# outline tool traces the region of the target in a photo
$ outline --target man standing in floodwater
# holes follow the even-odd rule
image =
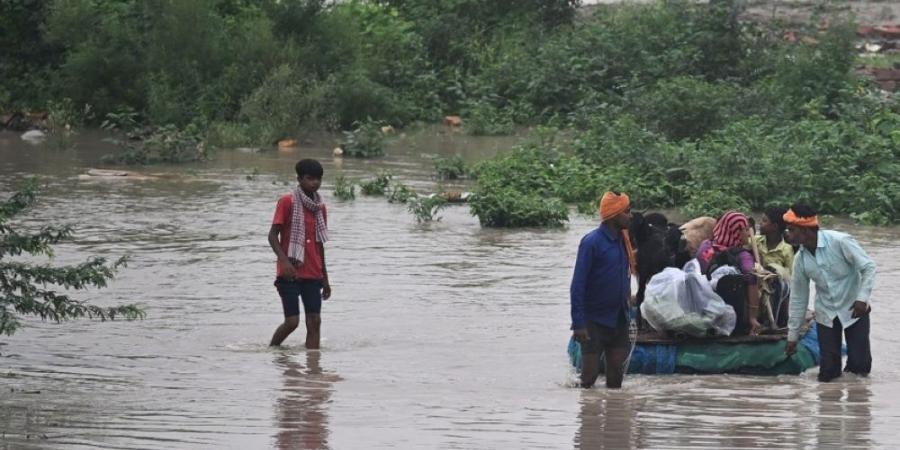
[[[320,345],[321,304],[332,295],[325,263],[324,244],[327,240],[327,209],[317,191],[321,185],[324,169],[318,161],[304,158],[295,165],[298,183],[292,192],[279,198],[268,238],[269,243],[277,258],[277,274],[275,286],[281,298],[285,319],[273,335],[270,346],[278,346],[299,326],[299,303],[302,298],[307,332],[305,344],[306,349],[318,349]]]
[[[581,385],[585,389],[593,386],[599,374],[600,353],[605,355],[606,387],[611,388],[620,388],[624,377],[625,363],[629,353],[629,300],[631,296],[631,272],[635,266],[634,256],[627,230],[631,220],[630,203],[627,195],[613,192],[606,192],[599,203],[601,225],[583,237],[580,243],[570,290],[572,328],[574,337],[581,345],[582,354]]]
[[[789,355],[795,353],[800,330],[809,302],[810,279],[816,285],[815,314],[821,359],[818,381],[827,382],[841,376],[841,354],[842,330],[846,339],[848,359],[844,371],[866,376],[870,373],[872,362],[869,337],[870,327],[870,303],[876,269],[876,265],[851,235],[834,231],[819,229],[816,213],[810,206],[796,203],[783,217],[787,225],[787,237],[790,243],[801,245],[795,258],[791,285],[788,342],[784,352]]]

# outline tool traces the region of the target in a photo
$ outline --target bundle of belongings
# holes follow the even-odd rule
[[[701,273],[699,263],[695,259],[688,262],[683,270],[669,267],[652,277],[647,286],[644,301],[641,306],[642,317],[657,331],[669,331],[694,337],[716,335],[729,336],[735,328],[737,319],[734,308],[726,303],[715,291],[710,281]],[[713,273],[713,277],[717,280],[730,269],[726,266]]]

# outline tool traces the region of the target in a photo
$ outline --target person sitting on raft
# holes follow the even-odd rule
[[[785,241],[784,237],[787,225],[783,218],[788,209],[779,207],[770,207],[765,210],[760,222],[760,234],[753,236],[762,268],[768,273],[777,274],[777,279],[763,278],[770,281],[764,283],[767,287],[760,297],[767,294],[772,301],[773,313],[777,327],[785,327],[787,323],[788,300],[790,295],[789,287],[794,259],[794,251],[792,246]]]
[[[735,334],[740,334],[745,331],[752,335],[758,334],[762,326],[758,320],[759,310],[759,292],[754,268],[755,260],[751,252],[744,247],[749,241],[750,235],[749,222],[747,216],[736,211],[729,211],[718,219],[713,231],[713,239],[703,241],[698,249],[696,256],[702,273],[708,276],[718,267],[730,264],[740,271],[741,277],[724,277],[719,283],[716,290],[726,302],[734,307],[738,320],[738,325],[735,329]],[[739,291],[737,296],[726,293],[732,281],[732,279],[745,287],[746,295]]]

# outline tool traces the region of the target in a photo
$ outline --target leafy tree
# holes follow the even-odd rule
[[[52,246],[72,236],[73,229],[67,225],[61,227],[45,225],[37,233],[25,233],[15,230],[11,219],[34,204],[36,196],[37,181],[31,178],[22,189],[0,204],[0,332],[11,336],[21,325],[20,316],[31,315],[58,321],[82,317],[104,320],[122,317],[128,319],[143,318],[144,312],[134,305],[100,307],[70,298],[68,295],[54,291],[53,287],[78,290],[94,287],[103,288],[119,266],[125,265],[125,258],[121,258],[110,264],[103,257],[93,257],[82,263],[68,266],[54,267],[47,264],[34,264],[9,259],[24,254],[36,256],[43,255],[52,256]]]

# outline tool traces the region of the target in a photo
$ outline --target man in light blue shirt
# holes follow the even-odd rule
[[[821,359],[818,380],[824,382],[831,381],[841,375],[841,356],[842,330],[846,339],[848,359],[844,370],[866,377],[872,368],[869,336],[870,324],[870,298],[873,287],[876,265],[859,245],[856,240],[847,234],[835,231],[819,229],[815,211],[807,205],[795,204],[783,217],[788,226],[788,241],[801,246],[795,258],[791,285],[788,342],[784,353],[790,355],[795,352],[801,326],[809,303],[810,279],[816,285],[815,314]]]

